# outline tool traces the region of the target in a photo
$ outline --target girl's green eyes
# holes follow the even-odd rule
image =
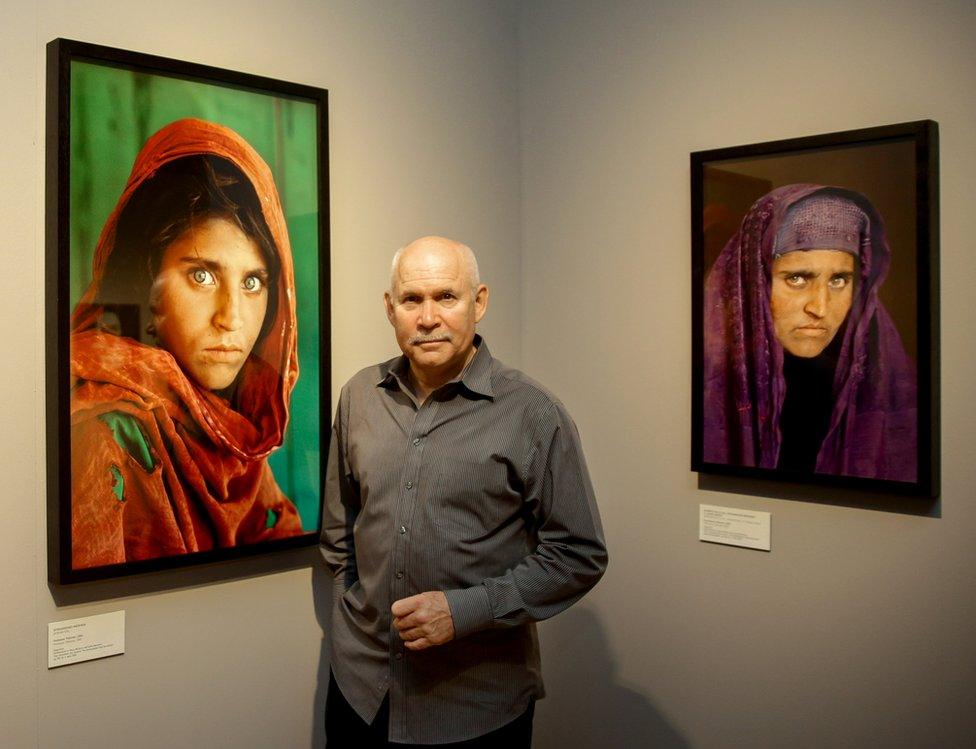
[[[196,268],[190,271],[189,275],[193,282],[201,286],[211,286],[216,285],[216,279],[212,272],[204,268]],[[246,292],[257,293],[264,289],[265,285],[264,279],[257,275],[249,275],[242,281],[241,286]]]

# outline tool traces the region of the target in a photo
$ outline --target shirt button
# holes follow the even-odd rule
[[[409,490],[413,488],[413,483],[412,481],[408,481],[407,483],[406,481],[406,488]]]
[[[404,577],[404,573],[401,571],[397,571],[396,573],[396,577],[397,579],[401,579]]]
[[[405,534],[407,531],[406,527],[402,525],[401,525],[399,529],[399,533],[401,534]]]
[[[396,652],[394,657],[395,657],[396,660],[401,660],[403,656],[402,652]]]
[[[419,438],[414,438],[412,444],[415,446],[417,446],[421,443],[421,439]]]

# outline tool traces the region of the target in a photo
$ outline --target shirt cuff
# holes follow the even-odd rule
[[[482,584],[467,588],[444,591],[451,612],[456,638],[461,638],[491,625],[493,619],[487,590]]]

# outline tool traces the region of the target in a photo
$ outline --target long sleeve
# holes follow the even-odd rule
[[[561,404],[552,403],[539,415],[532,446],[525,468],[525,500],[537,522],[537,544],[534,550],[502,575],[483,579],[478,586],[444,591],[453,615],[456,636],[460,637],[485,628],[514,626],[551,617],[572,605],[597,583],[607,567],[608,557],[595,497],[575,425]]]

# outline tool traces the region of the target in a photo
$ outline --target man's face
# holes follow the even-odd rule
[[[771,310],[776,338],[788,352],[798,357],[809,358],[819,355],[830,343],[843,323],[852,305],[855,275],[855,257],[847,252],[828,249],[789,252],[775,258],[772,265]]]
[[[151,307],[159,344],[172,354],[186,374],[208,390],[220,390],[232,384],[251,351],[261,330],[267,308],[269,272],[257,244],[232,222],[214,217],[193,225],[166,248],[151,293]]]
[[[426,238],[410,244],[401,255],[391,291],[385,294],[387,316],[394,328],[398,344],[411,363],[411,368],[420,379],[436,387],[454,378],[474,355],[473,341],[476,323],[480,321],[487,309],[488,289],[484,284],[472,289],[470,275],[462,256],[452,241],[439,238]]]

